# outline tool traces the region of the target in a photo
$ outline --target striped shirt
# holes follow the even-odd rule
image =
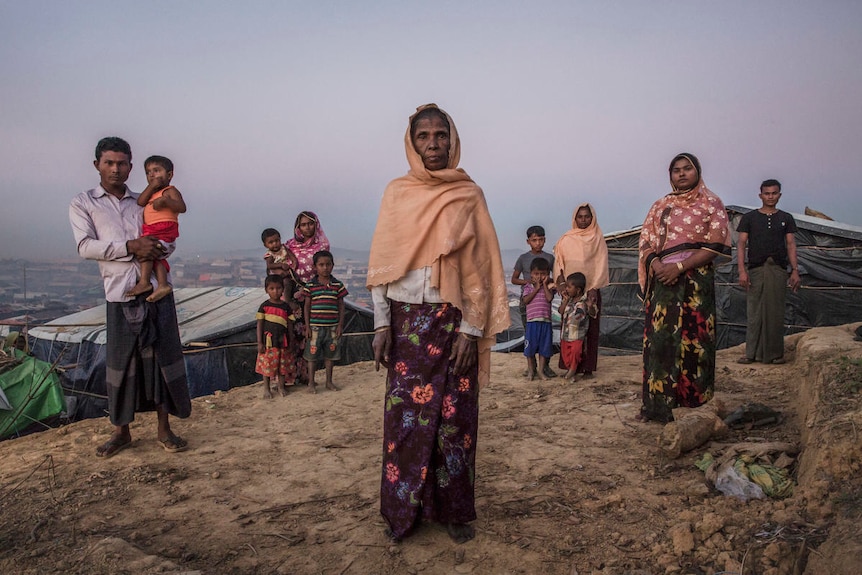
[[[274,302],[268,300],[261,304],[256,315],[256,320],[263,321],[263,333],[264,341],[257,343],[263,343],[266,348],[287,348],[289,342],[288,329],[290,329],[290,321],[289,317],[292,312],[288,304],[282,301]]]
[[[314,326],[337,326],[339,322],[339,300],[349,294],[343,283],[331,275],[328,284],[320,284],[319,279],[316,275],[302,289],[303,293],[310,298],[310,304],[309,325]]]
[[[539,287],[537,293],[530,303],[526,304],[526,314],[528,322],[536,321],[551,322],[551,302],[547,300],[544,291],[544,287]],[[523,293],[525,298],[537,290],[531,283],[523,285]]]

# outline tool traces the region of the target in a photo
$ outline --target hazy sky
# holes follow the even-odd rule
[[[809,205],[843,222],[862,227],[862,149],[862,3],[855,1],[651,1],[456,1],[157,2],[0,0],[0,184],[2,257],[46,258],[75,255],[67,208],[72,196],[99,183],[92,152],[99,137],[116,134],[130,141],[134,156],[130,187],[139,192],[145,185],[143,161],[149,154],[165,154],[176,162],[175,183],[187,200],[177,255],[184,258],[200,251],[261,248],[259,231],[272,225],[288,236],[298,210],[316,210],[335,248],[368,248],[385,184],[408,170],[402,143],[407,119],[417,105],[434,101],[452,115],[462,139],[462,167],[483,187],[504,249],[523,247],[526,226],[544,224],[549,248],[570,225],[573,206],[591,201],[605,233],[640,224],[651,202],[668,191],[667,164],[679,150],[699,155],[707,185],[728,204],[756,205],[759,181],[774,176],[785,185],[780,207],[797,213]]]

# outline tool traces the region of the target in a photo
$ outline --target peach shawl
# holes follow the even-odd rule
[[[367,282],[369,288],[394,282],[410,271],[432,267],[432,284],[439,289],[443,299],[458,308],[466,322],[484,331],[479,344],[480,387],[488,381],[490,369],[490,348],[495,342],[494,336],[507,328],[510,320],[506,284],[497,235],[482,191],[458,165],[460,158],[460,143],[454,123],[447,113],[450,129],[450,147],[448,167],[428,172],[412,143],[409,121],[404,144],[410,169],[407,174],[390,182],[384,193],[375,232],[372,241]],[[416,113],[436,105],[428,104],[417,109]]]
[[[561,272],[564,278],[573,272],[580,272],[585,275],[587,282],[587,292],[591,289],[600,289],[609,285],[609,273],[608,250],[606,242],[601,229],[598,224],[595,210],[588,202],[577,206],[574,211],[572,218],[572,228],[561,237],[553,249],[556,270],[555,277]],[[576,217],[579,210],[586,206],[592,214],[592,220],[589,226],[584,229],[577,228]]]

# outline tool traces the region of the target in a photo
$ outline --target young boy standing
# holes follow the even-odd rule
[[[583,358],[584,345],[589,325],[588,318],[597,316],[597,308],[595,299],[591,299],[585,294],[586,279],[583,273],[575,272],[568,276],[562,291],[562,301],[559,308],[559,312],[561,316],[561,359],[567,370],[565,379],[574,381],[577,377],[576,372],[579,365]]]
[[[257,339],[258,353],[255,371],[263,376],[264,390],[263,398],[268,399],[272,398],[270,383],[271,379],[275,379],[277,389],[282,396],[287,396],[285,380],[293,381],[294,358],[291,351],[293,347],[293,325],[290,306],[282,298],[284,288],[281,275],[269,274],[265,280],[265,288],[269,299],[261,304],[256,315],[257,323]]]
[[[145,299],[150,302],[156,302],[171,292],[172,288],[167,279],[169,267],[166,260],[176,247],[175,239],[179,236],[178,215],[187,211],[186,205],[182,196],[176,188],[170,185],[175,170],[171,160],[163,156],[150,156],[145,162],[145,169],[148,185],[137,199],[138,205],[144,208],[143,215],[142,235],[155,237],[159,241],[161,256],[156,260],[141,260],[141,274],[138,282],[126,295],[132,297],[145,293],[153,289],[149,279],[154,271],[158,284],[154,292]]]
[[[304,315],[307,342],[304,355],[309,367],[309,392],[316,393],[315,373],[318,360],[323,359],[326,372],[326,388],[338,391],[332,380],[332,373],[334,362],[340,359],[339,340],[343,329],[344,307],[344,297],[349,294],[343,283],[331,275],[334,263],[332,254],[325,249],[314,253],[313,262],[316,274],[302,289],[305,296]]]
[[[521,254],[516,261],[511,279],[512,285],[521,286],[521,295],[519,309],[523,326],[526,331],[527,321],[526,308],[523,303],[524,286],[530,283],[531,265],[534,259],[541,258],[549,262],[550,270],[554,270],[555,255],[542,251],[546,241],[544,227],[535,224],[526,230],[527,242],[530,248],[528,252]],[[549,366],[542,372],[548,377],[555,377],[556,375]]]
[[[525,333],[525,345],[524,354],[527,359],[528,379],[533,380],[537,375],[541,380],[549,379],[545,372],[548,367],[548,360],[553,352],[551,314],[551,302],[553,298],[553,290],[549,287],[551,266],[545,258],[536,257],[531,264],[531,282],[525,285],[522,300],[526,308],[527,319]],[[538,353],[538,365],[535,357]]]

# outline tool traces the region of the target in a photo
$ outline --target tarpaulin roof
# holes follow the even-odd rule
[[[191,396],[195,397],[259,381],[260,377],[254,371],[256,355],[256,312],[266,296],[260,288],[224,287],[180,288],[174,291],[179,328]],[[60,357],[59,366],[63,368],[62,381],[64,388],[78,398],[76,418],[104,415],[105,406],[105,380],[106,306],[102,305],[59,318],[29,331],[32,353],[45,361],[53,362]],[[341,365],[374,358],[370,345],[373,338],[373,313],[345,300],[345,317]]]

